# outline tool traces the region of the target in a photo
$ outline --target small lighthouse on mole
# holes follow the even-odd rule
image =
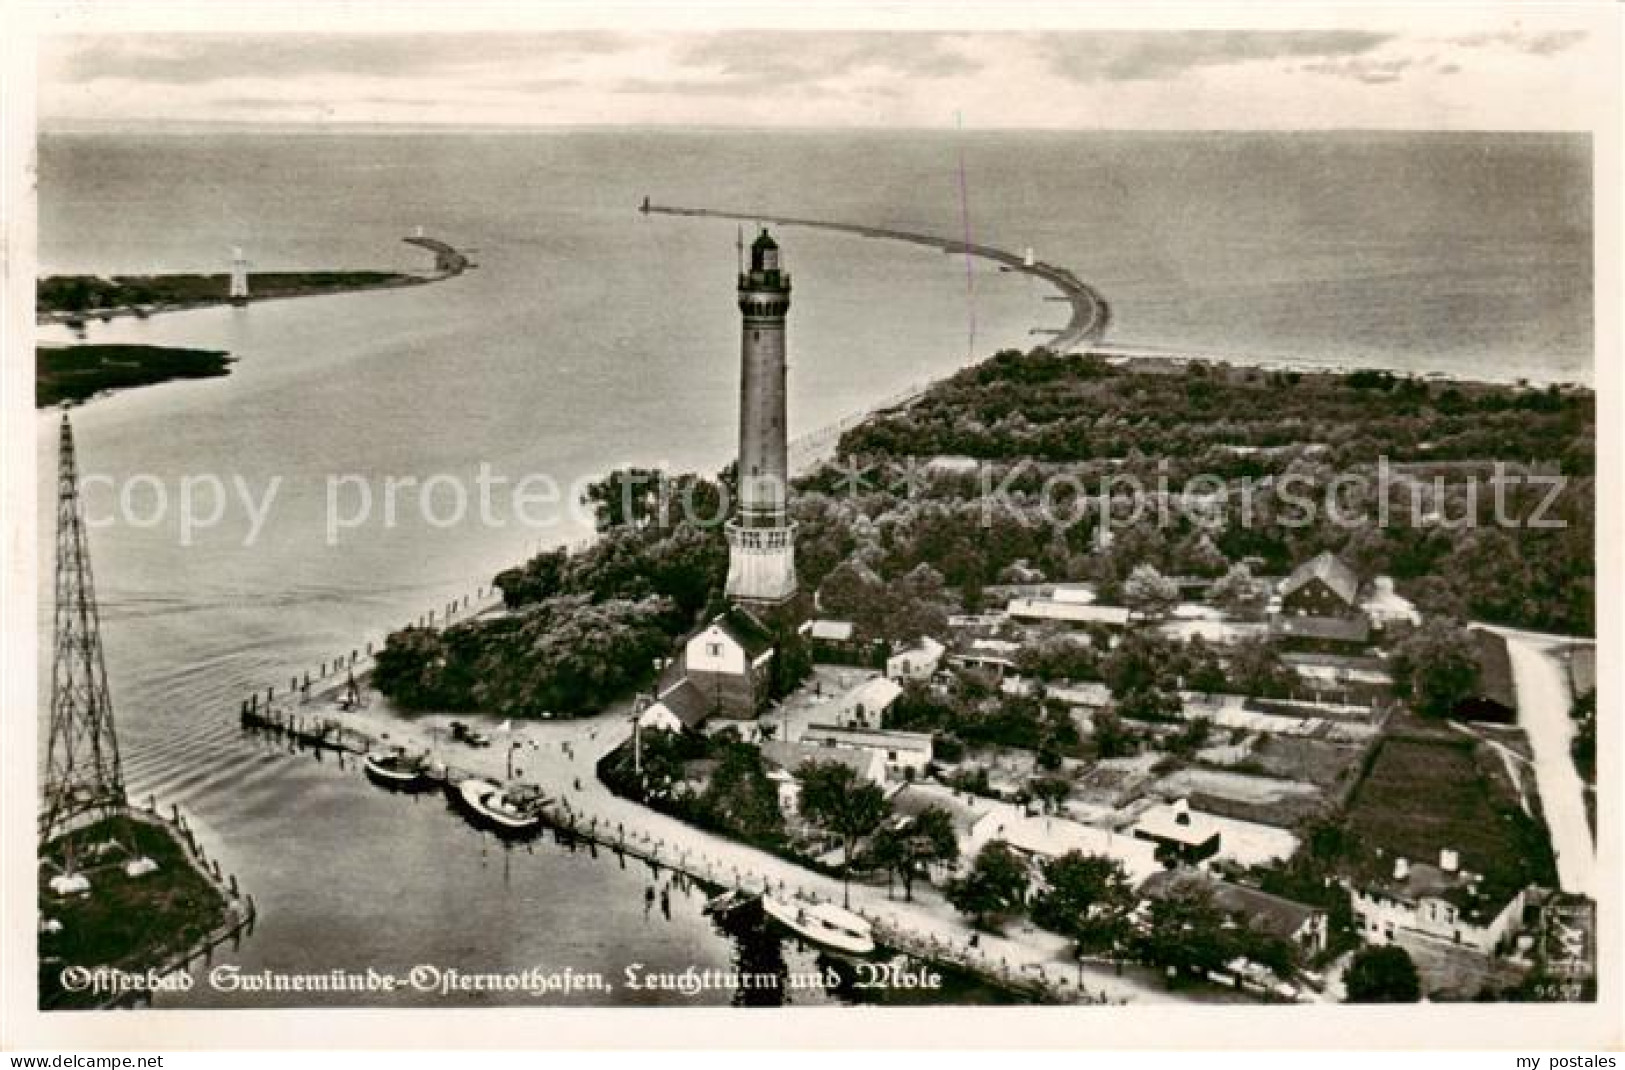
[[[738,462],[739,509],[726,528],[730,559],[725,591],[730,600],[748,606],[774,606],[793,598],[797,585],[794,557],[794,526],[787,514],[786,349],[786,318],[790,302],[791,277],[781,269],[779,247],[764,227],[751,246],[748,272],[742,265],[738,280],[738,301],[742,316],[740,439]]]

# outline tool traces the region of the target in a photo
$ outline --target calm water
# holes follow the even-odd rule
[[[1072,266],[1113,301],[1115,341],[1497,377],[1590,381],[1589,148],[1583,138],[1531,137],[997,135],[982,137],[595,133],[563,136],[44,138],[40,153],[40,260],[44,273],[214,271],[242,244],[258,270],[427,266],[400,238],[417,226],[473,251],[479,270],[436,286],[93,324],[88,338],[228,348],[239,360],[230,378],[134,391],[83,407],[75,424],[94,517],[112,515],[122,489],[145,527],[122,521],[91,532],[108,659],[131,790],[181,804],[261,904],[261,927],[236,957],[247,967],[309,970],[436,961],[478,971],[551,964],[616,971],[632,954],[656,966],[722,965],[754,953],[712,929],[688,892],[645,913],[646,868],[545,845],[505,852],[427,799],[415,803],[371,790],[357,774],[241,736],[236,701],[470,590],[535,546],[583,536],[579,520],[527,526],[497,494],[492,523],[430,524],[415,490],[401,490],[393,523],[381,514],[384,480],[540,475],[565,486],[625,461],[714,470],[729,458],[735,432],[737,344],[732,224],[638,215],[639,199],[855,220],[948,234],[962,233],[958,162],[962,146],[973,237]],[[815,429],[888,393],[1065,322],[1066,308],[1031,281],[909,247],[791,229],[779,234],[797,284],[791,316],[791,434]],[[184,478],[213,476],[272,506],[254,539],[237,489],[218,522],[182,545],[176,506]],[[342,515],[354,516],[362,483],[375,497],[369,522],[327,539],[329,479],[340,478]],[[51,515],[55,425],[40,417],[40,504]]]

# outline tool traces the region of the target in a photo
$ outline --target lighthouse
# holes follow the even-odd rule
[[[233,305],[245,305],[249,299],[248,280],[248,262],[241,247],[233,247],[229,285],[229,299]]]
[[[751,246],[749,270],[742,263],[738,279],[738,302],[742,315],[740,434],[738,462],[738,510],[726,527],[730,559],[725,591],[730,600],[747,606],[764,607],[782,604],[794,596],[797,584],[794,560],[794,526],[787,513],[786,356],[786,318],[790,302],[790,275],[781,269],[779,247],[764,227]]]

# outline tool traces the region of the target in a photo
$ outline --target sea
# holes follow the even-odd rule
[[[625,463],[713,473],[729,461],[737,433],[739,325],[733,274],[749,225],[638,213],[640,202],[866,223],[1024,250],[1076,272],[1111,302],[1111,342],[1169,352],[1513,381],[1592,382],[1591,144],[1584,136],[1480,134],[864,133],[594,130],[525,132],[42,135],[38,147],[40,274],[223,273],[236,246],[256,270],[429,269],[427,253],[401,240],[419,231],[468,251],[477,268],[433,285],[40,329],[41,343],[124,342],[225,349],[236,359],[229,377],[142,388],[94,400],[73,412],[109,677],[130,794],[182,807],[214,856],[254,894],[261,916],[252,936],[216,957],[245,969],[307,973],[439,963],[484,973],[552,964],[616,974],[629,959],[676,970],[779,960],[791,971],[817,968],[807,948],[752,946],[700,916],[701,893],[629,861],[546,843],[513,850],[477,833],[435,798],[408,800],[373,789],[354,770],[242,733],[238,702],[471,592],[535,550],[587,538],[591,519],[572,505],[583,482]],[[999,350],[1035,346],[1069,314],[1042,281],[920,247],[786,226],[775,230],[795,285],[789,323],[789,434],[806,435]],[[57,419],[37,417],[42,734],[48,704]],[[201,984],[157,1006],[300,1004],[310,997],[221,995]],[[714,989],[697,995],[615,992],[612,1002],[730,1003],[745,994]],[[1002,992],[961,979],[940,1000],[998,1001]],[[420,998],[356,993],[323,1002],[383,1004]],[[465,1003],[534,1003],[528,996],[474,994]],[[805,1004],[850,998],[817,988],[793,996]]]

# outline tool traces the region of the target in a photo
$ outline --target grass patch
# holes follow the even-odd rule
[[[80,869],[92,883],[89,894],[60,897],[49,888],[49,879],[59,871],[45,861],[60,858],[60,839],[44,850],[37,879],[42,914],[63,924],[60,932],[39,935],[41,1006],[74,1005],[76,995],[62,991],[58,981],[63,970],[74,965],[94,969],[103,965],[136,972],[159,966],[170,957],[198,945],[227,919],[227,902],[216,888],[194,865],[184,847],[168,827],[119,815],[74,835],[79,847]],[[123,866],[139,856],[152,859],[159,869],[139,877],[127,877]],[[121,846],[97,857],[94,846],[110,842]]]
[[[135,345],[74,345],[62,347],[41,347],[36,350],[36,407],[43,408],[66,402],[81,402],[105,391],[150,385],[170,380],[220,377],[229,374],[232,358],[220,351]]]
[[[1366,775],[1353,795],[1349,810],[1349,822],[1365,849],[1359,862],[1375,876],[1393,864],[1375,857],[1375,848],[1383,848],[1387,860],[1399,855],[1417,862],[1437,863],[1441,848],[1458,850],[1464,868],[1484,875],[1484,896],[1498,901],[1533,883],[1555,886],[1555,862],[1543,829],[1536,820],[1524,814],[1500,760],[1477,741],[1453,734],[1428,731],[1404,731],[1386,735],[1377,745]]]

